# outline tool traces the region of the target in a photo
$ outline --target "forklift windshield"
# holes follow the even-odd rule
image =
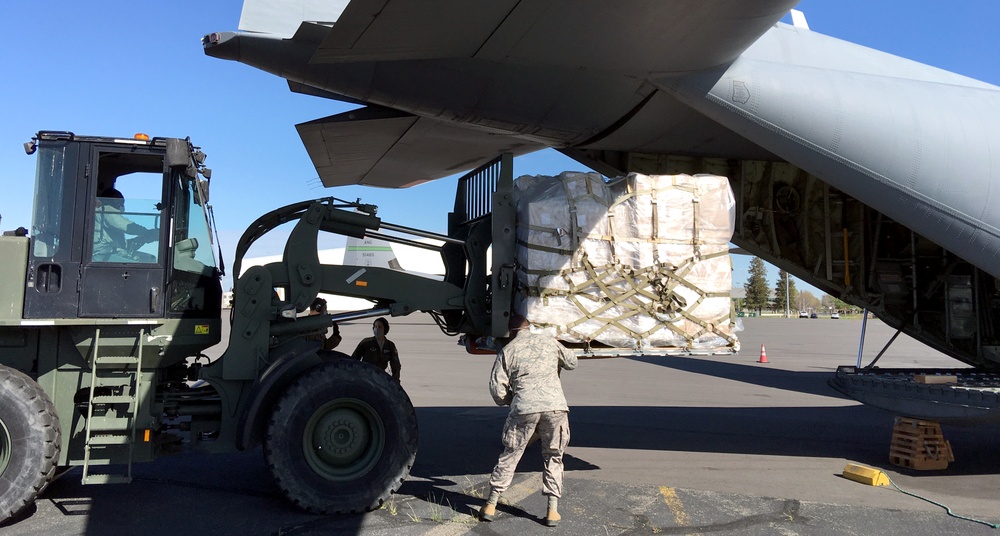
[[[175,214],[173,236],[174,240],[170,307],[172,312],[183,312],[204,311],[221,298],[215,294],[221,294],[221,289],[210,231],[207,204],[202,201],[204,195],[198,187],[198,181],[178,172],[173,172]]]
[[[196,188],[196,182],[181,175],[175,179],[175,200],[176,208],[174,232],[175,247],[174,268],[201,274],[206,271],[210,272],[216,267],[209,224],[209,216],[206,210],[206,204],[201,201],[202,194]]]

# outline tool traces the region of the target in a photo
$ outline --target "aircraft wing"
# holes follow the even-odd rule
[[[497,154],[509,152],[519,156],[545,147],[540,144],[504,135],[462,128],[439,121],[379,107],[368,107],[296,125],[299,134],[325,186],[329,187],[354,184],[392,188],[408,187],[479,166]]]
[[[338,19],[350,0],[299,0],[295,1],[253,0],[244,1],[238,28],[243,31],[267,34],[282,37],[292,37],[303,22],[333,24]]]
[[[312,57],[314,63],[467,57],[476,59],[540,65],[571,65],[589,69],[616,71],[627,70],[675,71],[704,68],[730,62],[794,6],[798,0],[759,0],[751,3],[740,0],[632,0],[609,2],[602,0],[519,0],[407,2],[384,0],[352,0]]]
[[[776,23],[799,0],[672,0],[519,0],[406,2],[398,0],[357,0],[326,3],[315,0],[246,0],[238,33],[212,34],[205,39],[205,54],[249,64],[287,79],[292,91],[401,111],[398,117],[385,117],[383,110],[340,115],[299,125],[299,131],[325,185],[360,184],[402,188],[470,169],[506,150],[521,154],[548,146],[560,148],[593,147],[593,141],[606,138],[646,108],[678,113],[666,123],[677,126],[666,137],[684,142],[690,153],[765,157],[771,154],[671,100],[667,101],[650,81],[652,73],[688,72],[730,63]],[[662,144],[663,133],[634,139],[638,146]]]

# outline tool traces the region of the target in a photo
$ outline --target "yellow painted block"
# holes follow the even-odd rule
[[[879,470],[855,464],[848,464],[843,471],[843,477],[868,485],[875,486],[889,486],[889,481],[888,476],[883,472]]]

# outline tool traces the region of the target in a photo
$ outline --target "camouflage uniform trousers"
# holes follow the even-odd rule
[[[504,427],[502,439],[504,449],[492,474],[489,482],[492,490],[501,494],[510,486],[518,463],[536,431],[541,440],[543,459],[543,494],[560,497],[562,492],[563,466],[562,457],[570,438],[568,411],[549,411],[543,412],[508,416]]]

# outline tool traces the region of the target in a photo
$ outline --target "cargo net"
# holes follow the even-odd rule
[[[735,201],[726,177],[707,175],[650,176],[634,174],[606,183],[599,173],[564,173],[557,177],[523,176],[515,181],[517,254],[519,287],[514,308],[528,319],[533,329],[545,331],[568,343],[582,343],[588,347],[628,348],[634,351],[662,349],[738,351],[740,345],[735,335],[731,295],[732,267],[727,248],[733,233]]]

